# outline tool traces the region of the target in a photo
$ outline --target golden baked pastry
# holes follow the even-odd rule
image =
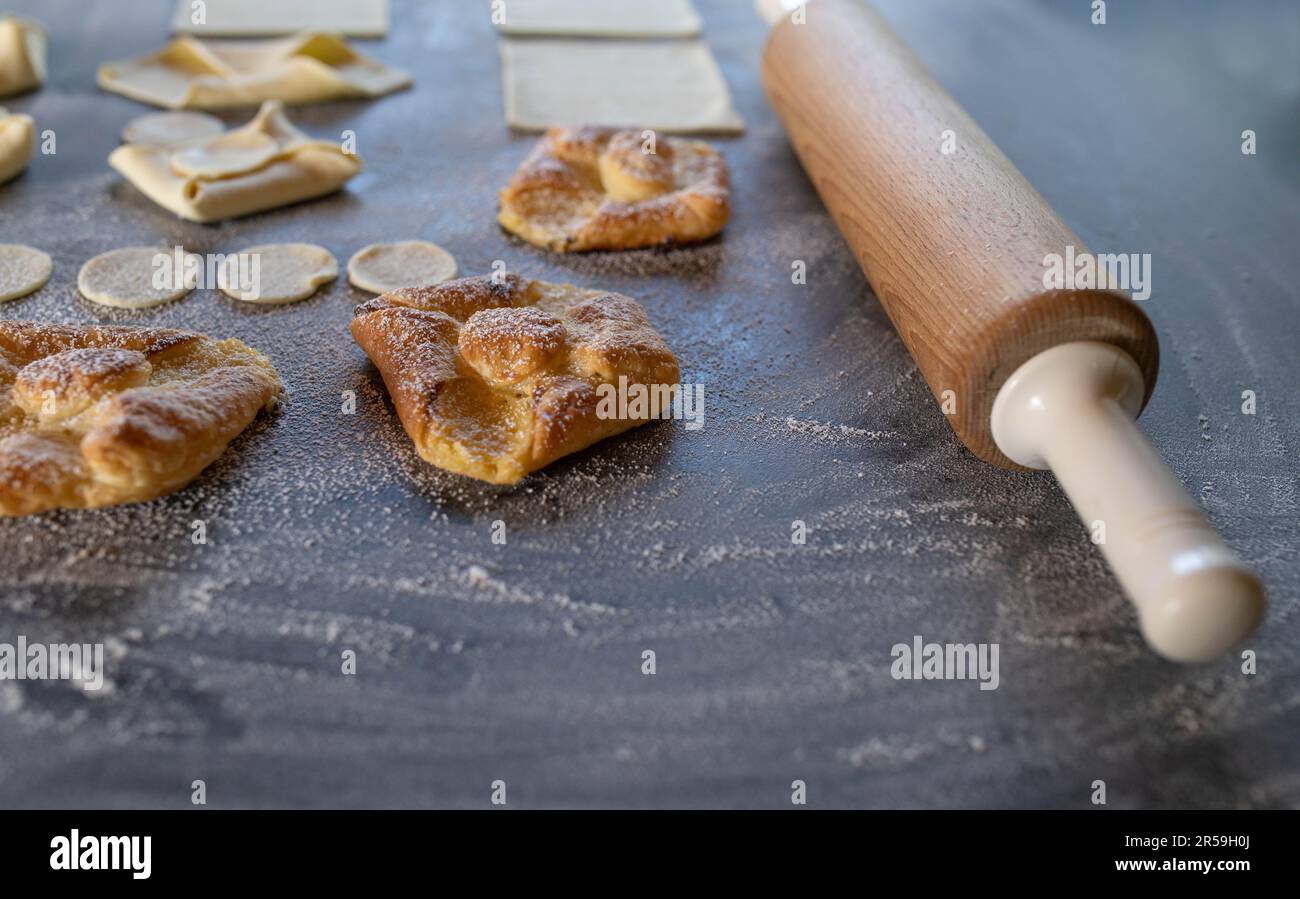
[[[114,326],[73,326],[21,321],[0,321],[0,516],[26,515],[54,508],[89,508],[152,499],[180,488],[197,476],[282,391],[278,376],[268,359],[236,339],[218,341],[188,331]]]
[[[499,224],[529,242],[558,252],[629,249],[704,240],[721,232],[729,217],[729,173],[722,155],[704,142],[657,136],[653,153],[642,152],[646,142],[641,131],[592,128],[550,128],[500,194]]]
[[[677,360],[636,301],[618,294],[536,281],[512,275],[467,277],[433,286],[399,289],[358,306],[351,328],[354,337],[379,369],[401,420],[422,458],[438,467],[493,483],[510,484],[559,458],[647,421],[648,417],[601,415],[601,384],[609,384],[676,385],[680,376]]]

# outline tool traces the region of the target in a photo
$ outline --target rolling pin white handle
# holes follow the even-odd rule
[[[1036,355],[1013,372],[994,400],[991,425],[996,444],[1009,458],[1026,467],[1051,469],[1136,607],[1144,635],[1152,647],[1171,660],[1190,662],[1213,660],[1251,633],[1263,615],[1264,597],[1259,579],[1234,556],[1134,422],[1144,394],[1142,374],[1130,355],[1112,345],[1088,340],[1059,345]]]

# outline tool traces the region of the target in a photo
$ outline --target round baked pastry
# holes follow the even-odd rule
[[[560,252],[628,249],[703,241],[721,232],[729,217],[729,174],[723,157],[707,143],[655,135],[649,131],[590,128],[551,128],[500,193],[499,223],[507,230],[536,245]]]

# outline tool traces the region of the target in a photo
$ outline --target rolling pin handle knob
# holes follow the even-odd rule
[[[1142,434],[1134,421],[1143,400],[1144,384],[1140,368],[1124,350],[1100,341],[1075,341],[1043,351],[1018,368],[1000,390],[993,404],[990,429],[999,448],[1012,460],[1027,467],[1052,470],[1137,609],[1145,638],[1159,653],[1175,661],[1207,661],[1220,655],[1251,633],[1263,615],[1264,595],[1258,578],[1237,559]]]

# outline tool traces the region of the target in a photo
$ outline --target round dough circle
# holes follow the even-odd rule
[[[447,250],[435,244],[424,241],[407,241],[391,244],[373,244],[363,248],[352,256],[348,264],[349,281],[358,288],[379,294],[384,294],[402,287],[418,287],[434,285],[454,278],[458,271],[456,260]]]
[[[321,285],[335,279],[338,274],[338,263],[334,256],[323,247],[305,243],[259,245],[241,250],[239,255],[256,255],[259,260],[256,272],[260,283],[251,291],[245,291],[237,284],[222,285],[221,290],[234,299],[246,302],[264,304],[279,304],[295,302],[312,296]]]
[[[153,287],[153,281],[159,257],[168,257],[174,261],[175,252],[166,248],[141,246],[115,249],[96,256],[83,265],[78,275],[78,289],[85,298],[98,304],[125,309],[141,309],[156,306],[185,296],[193,290],[197,282],[199,266],[182,264],[182,280],[179,286]],[[194,254],[185,254],[189,259]]]
[[[171,167],[178,174],[185,177],[218,178],[235,175],[258,168],[275,156],[279,149],[277,142],[268,135],[252,132],[242,132],[177,150],[170,158]]]
[[[27,246],[15,244],[0,244],[0,303],[29,295],[42,287],[47,283],[52,272],[52,261],[49,255],[39,250]]]
[[[121,139],[126,143],[159,147],[174,145],[214,136],[223,132],[226,128],[221,119],[205,113],[193,112],[165,112],[139,116],[124,126]]]
[[[55,264],[49,259],[49,255],[31,247],[23,247],[21,243],[0,243],[0,303],[9,300],[15,300],[39,290],[49,281],[49,274],[55,270]]]

